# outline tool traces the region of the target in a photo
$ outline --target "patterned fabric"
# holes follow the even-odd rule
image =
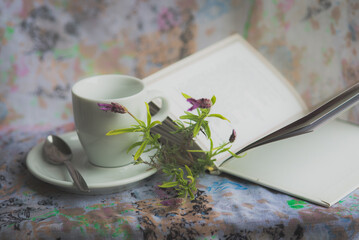
[[[279,1],[266,1],[260,0],[255,2],[251,17],[248,40],[253,45],[294,85],[309,107],[316,106],[348,87],[359,81],[359,4],[357,0],[339,1],[322,0],[318,1],[307,0],[298,2],[293,0]],[[353,110],[347,113],[343,118],[359,124],[359,109],[357,105]]]
[[[73,123],[50,131],[10,131],[3,135],[0,141],[1,156],[0,183],[0,239],[355,239],[359,237],[359,189],[353,192],[331,208],[324,208],[268,189],[246,181],[223,174],[219,176],[203,175],[198,182],[199,190],[194,201],[188,200],[184,203],[177,203],[174,192],[157,187],[165,177],[158,173],[142,184],[129,190],[107,195],[87,196],[66,193],[33,177],[26,168],[25,163],[26,153],[49,133],[61,133],[73,130]]]
[[[8,0],[0,2],[0,193],[0,239],[354,239],[359,238],[359,190],[354,191],[331,208],[324,208],[224,174],[219,176],[205,175],[199,179],[196,200],[179,203],[173,191],[161,189],[157,186],[165,177],[158,173],[144,183],[126,191],[108,195],[86,196],[66,193],[33,177],[26,168],[25,161],[27,153],[50,133],[58,134],[74,130],[70,90],[73,83],[86,76],[108,73],[122,73],[142,78],[182,58],[235,32],[239,32],[285,75],[293,84],[309,106],[314,106],[355,82],[359,80],[359,2],[354,0],[341,1],[247,0],[130,1],[98,0],[62,1],[47,1]],[[358,106],[343,117],[359,124],[359,111]]]
[[[73,121],[70,89],[74,82],[90,75],[118,73],[130,75],[142,78],[182,58],[235,32],[242,31],[246,22],[251,1],[232,3],[228,1],[210,1],[206,2],[186,1],[179,3],[172,1],[122,1],[105,1],[89,0],[60,2],[16,0],[17,1],[1,1],[0,8],[2,13],[0,17],[0,32],[2,36],[0,58],[1,85],[0,94],[0,111],[1,129],[37,127],[49,128]]]

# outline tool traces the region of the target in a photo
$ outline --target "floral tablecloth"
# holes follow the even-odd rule
[[[107,73],[123,73],[141,78],[235,32],[239,32],[279,69],[293,84],[309,106],[314,106],[341,90],[359,80],[359,1],[309,1],[280,0],[266,1],[237,0],[133,1],[48,1],[6,0],[0,2],[0,214],[0,239],[277,239],[359,239],[359,190],[354,191],[331,208],[324,208],[228,175],[204,175],[198,182],[198,192],[194,200],[179,205],[173,192],[157,187],[164,177],[159,172],[137,187],[114,194],[89,196],[66,193],[30,175],[25,163],[26,157],[31,148],[42,141],[48,133],[60,134],[74,130],[70,91],[72,84],[85,76]],[[351,121],[359,123],[359,112],[357,106],[344,117]]]
[[[331,208],[323,208],[240,179],[225,175],[216,176],[208,175],[201,177],[198,183],[199,190],[194,200],[179,204],[175,199],[175,193],[158,187],[164,177],[160,174],[156,174],[148,179],[145,183],[128,190],[113,194],[88,196],[66,193],[33,177],[26,168],[25,157],[30,148],[42,141],[48,133],[61,133],[73,130],[73,124],[68,124],[50,131],[37,130],[19,131],[8,131],[2,134],[0,142],[1,152],[0,187],[0,239],[167,239],[354,239],[359,237],[359,189],[353,192]]]

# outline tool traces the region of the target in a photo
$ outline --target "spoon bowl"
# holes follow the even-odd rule
[[[58,165],[60,164],[64,164],[68,170],[73,180],[75,185],[80,191],[85,192],[89,192],[89,189],[85,181],[80,173],[73,166],[70,161],[72,158],[72,152],[68,144],[59,137],[55,135],[50,135],[46,137],[43,147],[43,151],[44,159],[49,163]]]

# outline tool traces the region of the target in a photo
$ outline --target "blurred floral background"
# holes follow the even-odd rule
[[[81,0],[77,1],[61,0],[2,0],[0,6],[0,133],[20,129],[45,130],[73,122],[70,90],[72,85],[81,78],[97,74],[116,73],[131,75],[142,78],[234,33],[239,33],[266,57],[295,87],[305,100],[309,108],[315,106],[349,86],[359,81],[359,1],[353,0],[267,0],[179,0],[175,1],[135,0]],[[353,122],[359,123],[359,107],[355,107],[343,117]]]

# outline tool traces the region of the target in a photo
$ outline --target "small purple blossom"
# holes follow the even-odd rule
[[[174,198],[170,199],[167,199],[160,202],[163,206],[167,206],[176,207],[180,205],[183,201],[183,199],[179,198]]]
[[[235,141],[236,137],[236,131],[233,129],[232,133],[229,139],[229,142],[233,143]]]
[[[111,104],[101,103],[96,104],[99,106],[101,110],[106,111],[106,112],[109,111],[116,113],[124,114],[128,112],[126,108],[124,106],[117,103],[111,102]]]
[[[192,107],[187,110],[187,111],[191,111],[198,108],[207,108],[207,109],[211,107],[212,105],[212,103],[210,99],[205,98],[197,99],[197,100],[193,98],[188,98],[187,101],[188,102],[193,105],[192,106]]]

